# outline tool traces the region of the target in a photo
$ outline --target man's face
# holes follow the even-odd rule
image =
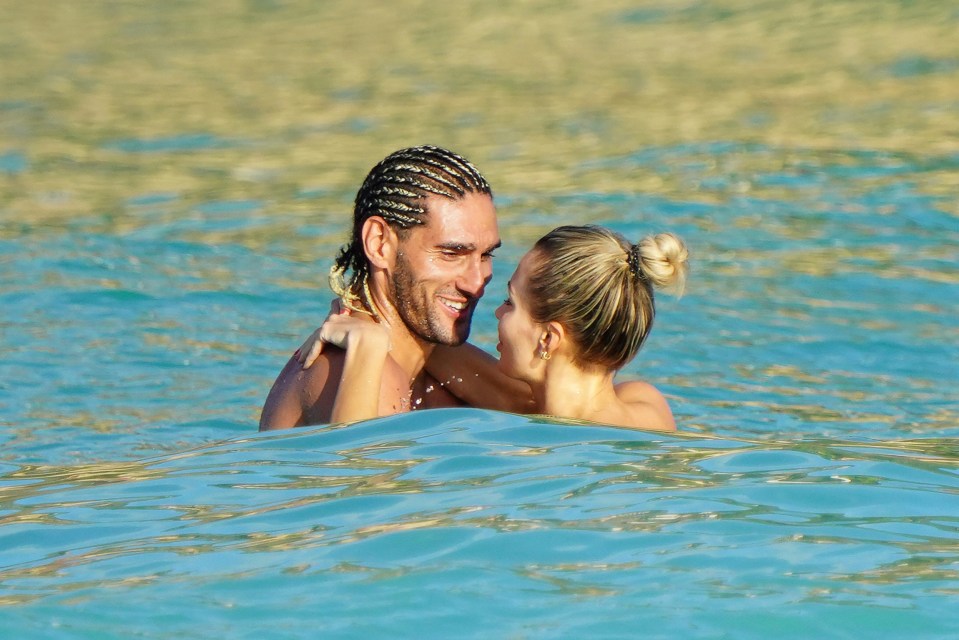
[[[399,243],[396,263],[391,279],[391,297],[400,317],[412,333],[427,342],[455,346],[467,341],[475,307],[492,275],[492,253],[500,244],[494,207],[490,195],[471,193],[456,201],[434,195],[428,198],[426,224],[413,227]]]

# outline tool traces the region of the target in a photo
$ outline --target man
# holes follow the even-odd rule
[[[391,350],[380,386],[379,415],[396,413],[416,408],[454,406],[461,403],[425,373],[424,366],[435,345],[460,346],[468,339],[474,309],[492,275],[492,253],[500,244],[491,190],[485,179],[467,160],[447,150],[426,145],[397,151],[372,168],[356,196],[351,242],[342,248],[331,272],[330,285],[345,306],[383,325]],[[274,383],[261,414],[260,431],[331,422],[346,357],[362,357],[362,349],[326,349],[309,369],[304,371],[294,355]]]

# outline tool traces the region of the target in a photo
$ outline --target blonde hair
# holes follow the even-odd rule
[[[574,359],[580,365],[601,365],[615,370],[625,365],[636,355],[651,330],[655,314],[653,287],[661,288],[681,296],[688,271],[688,251],[681,238],[669,233],[648,236],[636,244],[631,244],[620,234],[599,226],[562,226],[550,232],[534,245],[535,256],[528,282],[532,318],[538,322],[559,321],[579,350]]]

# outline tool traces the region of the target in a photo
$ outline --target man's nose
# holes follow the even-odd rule
[[[492,266],[490,261],[480,258],[470,260],[460,279],[459,287],[464,292],[477,297],[481,295],[486,285],[492,279]]]

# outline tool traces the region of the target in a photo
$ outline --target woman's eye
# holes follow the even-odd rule
[[[512,303],[510,299],[511,298],[505,298],[502,303],[502,304],[507,305],[511,305]]]

